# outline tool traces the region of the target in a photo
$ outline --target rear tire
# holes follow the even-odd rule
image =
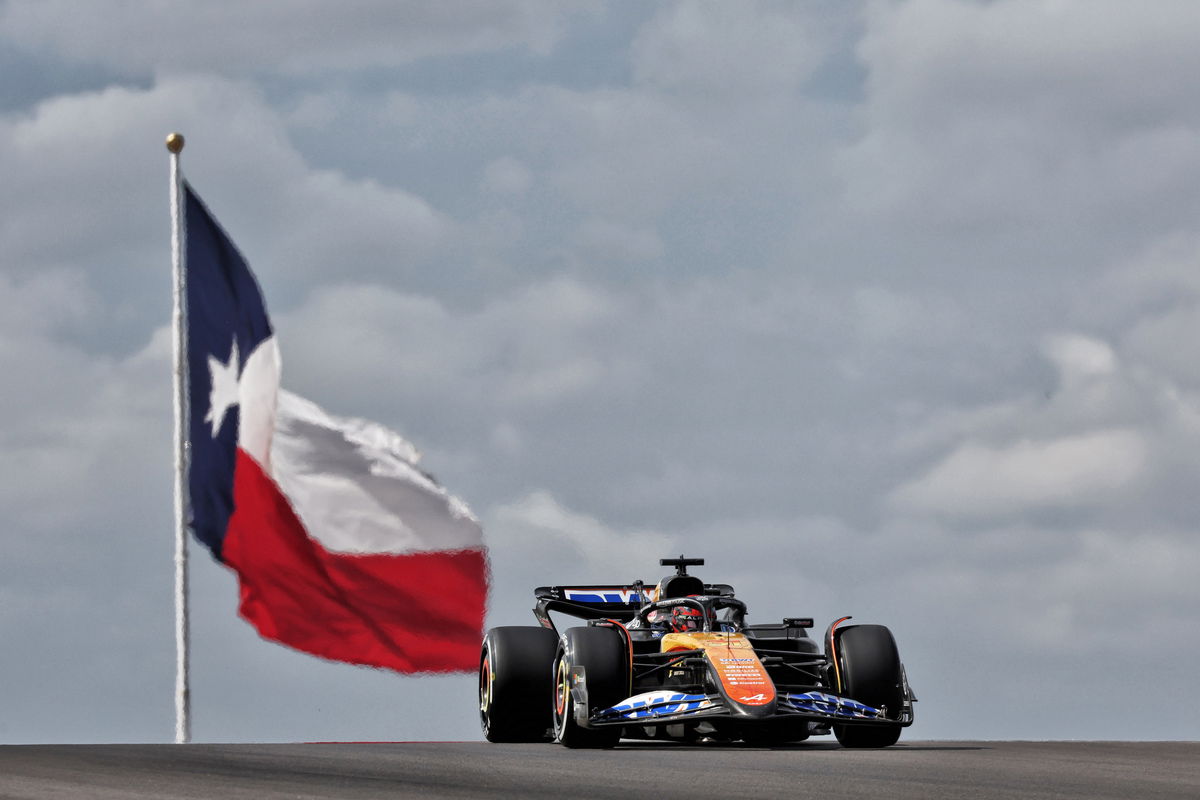
[[[837,646],[838,665],[841,673],[841,690],[843,695],[875,708],[885,708],[888,718],[898,718],[903,700],[903,686],[901,666],[898,651],[892,634],[886,627],[878,625],[859,625],[843,629],[838,637]],[[833,724],[833,731],[839,743],[846,748],[879,748],[893,745],[899,740],[901,725]]]
[[[552,672],[558,639],[554,632],[546,628],[529,626],[506,626],[491,629],[485,637],[481,653],[479,675],[480,719],[484,737],[491,742],[544,742],[549,740],[552,720],[545,706],[553,691]]]
[[[618,726],[590,729],[582,727],[575,722],[575,702],[571,692],[571,668],[578,666],[584,667],[589,708],[587,714],[613,706],[626,698],[629,690],[629,663],[623,636],[612,628],[597,626],[571,628],[566,631],[558,648],[555,660],[553,697],[554,739],[568,748],[611,748],[619,741],[622,728]]]

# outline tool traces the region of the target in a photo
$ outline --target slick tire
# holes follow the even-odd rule
[[[491,742],[549,742],[552,720],[547,708],[547,699],[553,692],[552,672],[558,643],[558,636],[549,629],[531,626],[509,626],[490,629],[483,642],[480,659],[479,678],[480,721],[484,737]]]
[[[901,663],[894,639],[888,628],[878,625],[860,625],[842,629],[837,642],[837,655],[842,681],[842,694],[867,705],[877,708],[886,707],[888,717],[898,717],[903,699],[903,685]],[[833,724],[833,731],[839,743],[846,748],[880,748],[893,745],[899,740],[901,725]]]
[[[571,692],[571,669],[579,665],[584,668],[588,701],[588,715],[612,706],[627,698],[629,687],[629,660],[622,635],[610,627],[577,627],[566,630],[558,647],[554,670],[553,715],[555,740],[568,748],[610,748],[618,743],[621,733],[621,727],[585,728],[575,722],[575,702]]]

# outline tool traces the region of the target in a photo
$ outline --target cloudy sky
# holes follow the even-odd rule
[[[789,614],[887,623],[894,631],[920,702],[911,738],[1200,738],[1195,665],[1200,659],[1200,4],[1087,0],[747,3],[357,2],[0,2],[0,519],[0,742],[171,741],[174,730],[167,132],[185,132],[184,171],[258,271],[280,338],[285,385],[339,414],[376,418],[419,444],[428,467],[483,518],[494,570],[491,624],[526,624],[537,584],[658,578],[660,556],[706,556],[705,578],[737,585],[757,623]],[[197,741],[479,739],[473,676],[413,678],[320,661],[262,641],[236,615],[235,579],[197,547],[193,565],[193,733]]]

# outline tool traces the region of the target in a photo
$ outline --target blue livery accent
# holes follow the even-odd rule
[[[613,707],[600,712],[599,717],[622,717],[628,719],[642,719],[669,716],[703,709],[713,705],[706,695],[699,695],[665,692],[646,693],[632,697]]]
[[[785,694],[780,696],[781,704],[794,710],[806,713],[814,713],[829,716],[848,718],[871,719],[883,718],[882,712],[878,709],[871,707],[848,698],[844,698],[818,691],[812,691],[800,694]]]
[[[596,587],[584,589],[564,589],[564,598],[573,602],[594,603],[632,604],[644,602],[637,590],[620,587],[614,588]]]

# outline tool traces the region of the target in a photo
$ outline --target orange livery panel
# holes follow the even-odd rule
[[[731,700],[748,707],[767,706],[775,700],[776,693],[774,685],[750,643],[742,633],[705,633],[667,633],[661,641],[661,651],[666,652],[685,650],[702,650],[713,667],[725,693]]]

